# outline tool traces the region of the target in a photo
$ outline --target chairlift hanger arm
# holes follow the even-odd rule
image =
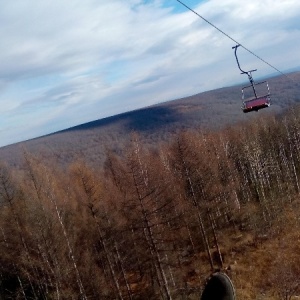
[[[248,71],[245,71],[241,69],[239,61],[237,55],[237,50],[240,45],[241,44],[237,44],[237,45],[232,47],[232,49],[235,49],[235,55],[238,67],[240,70],[242,74],[247,74],[249,77],[249,72],[251,75],[251,72],[257,71],[257,69]]]
[[[247,71],[243,71],[240,66],[237,55],[237,50],[240,45],[238,43],[237,45],[232,47],[232,49],[235,49],[235,55],[238,66],[242,73],[240,74],[247,74],[249,80],[253,90],[255,97],[256,98],[257,98],[257,94],[255,88],[255,84],[252,76],[252,72],[256,71],[256,69],[254,70]]]
[[[243,74],[248,73],[246,72],[241,69],[239,61],[237,55],[237,50],[240,45],[239,44],[237,45],[232,47],[232,49],[235,49],[235,56],[238,67],[242,73]]]

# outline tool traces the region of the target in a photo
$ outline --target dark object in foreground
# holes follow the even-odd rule
[[[212,276],[208,281],[202,294],[201,299],[202,300],[235,300],[235,291],[232,283],[230,279],[226,274],[222,273],[216,273],[212,275]]]

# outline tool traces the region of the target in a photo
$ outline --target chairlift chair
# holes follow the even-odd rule
[[[269,107],[271,103],[270,92],[269,86],[267,81],[263,81],[261,82],[255,83],[251,73],[258,70],[243,71],[240,66],[237,55],[237,48],[241,45],[237,45],[231,48],[236,50],[235,51],[235,55],[238,66],[241,72],[241,74],[245,74],[247,75],[250,82],[250,85],[242,88],[242,99],[243,103],[242,108],[243,112],[246,113],[253,111],[257,111],[261,109]],[[258,95],[257,92],[257,86],[261,85],[264,84],[267,88],[267,93],[262,95]],[[245,90],[251,88],[252,88],[254,96],[253,98],[253,96],[249,98],[245,99]]]

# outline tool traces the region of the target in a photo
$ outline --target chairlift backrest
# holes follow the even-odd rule
[[[253,83],[255,87],[257,87],[258,86],[264,84],[266,85],[266,93],[262,93],[265,95],[269,95],[270,97],[270,91],[268,81],[261,81],[263,82]],[[242,88],[242,100],[245,100],[245,90],[250,88],[254,88],[253,87],[252,85],[249,85]],[[261,96],[262,95],[258,96],[257,93],[255,98],[260,98]],[[255,92],[256,90],[256,88],[255,88]]]

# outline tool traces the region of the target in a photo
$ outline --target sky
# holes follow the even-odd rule
[[[44,135],[91,121],[159,103],[242,82],[248,79],[241,75],[237,67],[232,47],[235,43],[175,0],[54,0],[48,1],[28,0],[0,1],[0,147]],[[300,32],[300,0],[181,0],[188,6],[251,51],[282,71],[299,66]],[[238,52],[240,62],[243,69],[258,69],[254,76],[262,77],[275,73],[273,69],[242,48]]]

